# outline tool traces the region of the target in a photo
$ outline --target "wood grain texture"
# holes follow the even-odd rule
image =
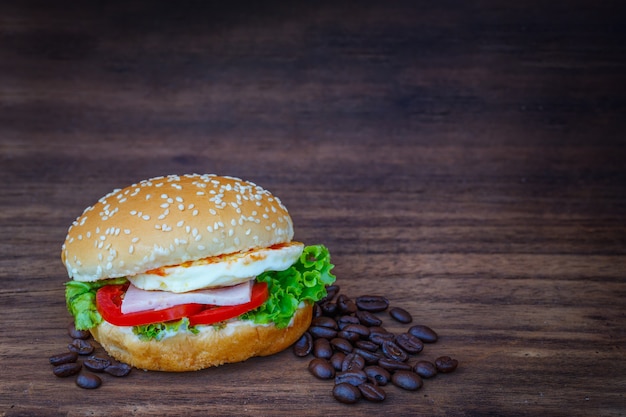
[[[626,120],[626,9],[620,1],[503,2],[446,0],[437,2],[314,2],[298,6],[284,2],[234,3],[69,2],[5,1],[0,4],[0,233],[0,415],[155,415],[286,416],[298,415],[559,416],[626,416],[626,388]],[[461,362],[457,373],[437,376],[416,393],[390,388],[385,403],[345,406],[331,399],[331,383],[315,379],[291,352],[193,373],[175,374],[136,371],[124,379],[106,378],[100,389],[88,392],[52,375],[47,357],[63,351],[68,341],[63,289],[67,276],[60,261],[60,247],[71,221],[106,192],[152,176],[194,172],[234,175],[259,183],[279,196],[292,213],[298,241],[327,244],[344,294],[382,293],[440,334],[440,342],[425,347],[425,359],[449,353]],[[392,331],[403,329],[385,318]]]

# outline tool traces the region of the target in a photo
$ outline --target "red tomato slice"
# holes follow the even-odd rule
[[[210,306],[199,304],[184,304],[156,311],[152,310],[125,314],[121,312],[122,297],[129,285],[108,285],[99,289],[96,295],[96,303],[98,311],[107,322],[119,326],[135,326],[177,320],[187,317],[190,319],[190,325],[203,324],[211,324],[232,318],[254,309],[263,304],[268,297],[267,283],[255,283],[252,289],[252,293],[250,302],[234,306]]]
[[[237,317],[242,314],[257,308],[263,304],[269,298],[269,293],[267,283],[263,282],[256,282],[253,287],[250,301],[243,304],[232,306],[211,306],[196,314],[189,317],[190,325],[193,326],[199,324],[213,324],[232,318]]]

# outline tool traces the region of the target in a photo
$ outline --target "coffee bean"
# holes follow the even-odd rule
[[[426,343],[433,343],[438,340],[438,336],[436,332],[429,327],[424,325],[414,325],[407,331],[411,334],[417,337],[421,340]]]
[[[335,285],[331,285],[326,287],[327,295],[318,301],[319,303],[323,303],[331,301],[337,294],[339,292],[340,288],[339,286]]]
[[[310,354],[313,348],[313,339],[310,333],[308,331],[303,333],[303,334],[293,346],[293,351],[296,356],[300,357],[304,357]]]
[[[350,404],[356,403],[361,397],[361,393],[359,389],[355,386],[347,383],[342,383],[334,386],[332,393],[334,398],[341,403]]]
[[[351,354],[347,354],[342,364],[341,371],[346,372],[344,371],[362,370],[365,365],[365,359],[358,354],[354,353],[349,353]]]
[[[317,318],[323,316],[323,312],[319,304],[318,303],[314,303],[313,308],[312,318]]]
[[[366,374],[370,380],[374,381],[378,385],[382,386],[387,385],[391,378],[391,374],[385,369],[376,365],[368,366],[363,369]]]
[[[408,360],[408,354],[398,346],[395,342],[391,341],[384,341],[381,347],[382,351],[385,356],[389,358],[400,362],[404,362]]]
[[[347,332],[352,332],[358,334],[360,338],[366,339],[370,334],[370,330],[367,326],[360,324],[349,324],[342,329],[342,331]]]
[[[352,314],[357,311],[357,307],[353,300],[343,294],[338,296],[336,304],[337,304],[338,312],[342,314]]]
[[[333,338],[337,336],[337,331],[331,328],[322,326],[311,326],[308,328],[308,332],[314,337],[312,338],[322,338],[329,339]]]
[[[352,331],[344,330],[342,330],[337,333],[338,337],[348,340],[353,343],[357,342],[361,338],[360,334]]]
[[[439,372],[443,373],[447,373],[452,372],[456,369],[458,365],[458,361],[448,356],[441,356],[436,359],[435,364]]]
[[[331,317],[334,317],[337,313],[338,309],[337,308],[337,303],[327,302],[326,303],[320,304],[320,305],[323,315]]]
[[[367,382],[368,378],[366,374],[363,370],[349,370],[347,371],[343,371],[336,373],[335,378],[335,384],[348,383],[352,385],[357,386],[363,383]]]
[[[410,371],[411,367],[408,363],[404,362],[397,361],[386,357],[382,357],[378,362],[378,365],[383,368],[390,372],[395,372],[401,370],[405,370]]]
[[[335,375],[335,369],[328,360],[321,358],[316,358],[311,360],[308,366],[308,369],[311,374],[320,379],[332,379]]]
[[[341,352],[335,352],[331,357],[329,360],[334,369],[338,371],[341,371],[342,365],[344,360],[346,356],[347,355]]]
[[[417,390],[423,386],[423,383],[419,375],[411,371],[407,370],[399,370],[394,372],[391,378],[392,383],[397,386],[403,389],[413,391]]]
[[[376,402],[381,402],[385,400],[386,396],[384,389],[379,386],[375,385],[371,383],[363,383],[358,386],[358,390],[359,389],[363,398],[369,401]]]
[[[366,311],[360,310],[356,312],[356,316],[361,324],[365,325],[369,327],[374,326],[379,326],[382,324],[382,320],[372,313],[368,311]]]
[[[124,363],[118,362],[114,363],[104,369],[104,372],[113,376],[120,377],[122,377],[128,375],[132,369],[133,368],[129,365]]]
[[[76,362],[78,358],[78,354],[75,352],[66,352],[50,357],[49,360],[50,364],[54,366],[63,364],[68,363]]]
[[[337,323],[333,318],[325,316],[323,316],[312,319],[310,326],[318,326],[330,328],[336,330],[338,327]]]
[[[359,340],[355,342],[355,346],[358,348],[366,350],[371,352],[375,352],[379,347],[380,346],[375,343],[370,341],[364,340]]]
[[[58,365],[53,368],[53,374],[58,377],[66,377],[77,374],[81,370],[82,366],[80,363],[72,362],[68,362],[70,363],[65,363]]]
[[[321,338],[314,341],[313,350],[313,355],[318,358],[328,359],[333,355],[333,350],[328,339]]]
[[[368,327],[370,331],[369,340],[381,346],[383,342],[387,340],[392,340],[395,338],[394,334],[388,331],[384,328],[379,326]]]
[[[395,337],[395,341],[397,345],[407,352],[411,354],[416,354],[422,351],[424,347],[423,343],[420,339],[413,335],[409,333],[403,333]]]
[[[423,378],[431,378],[437,374],[437,370],[436,366],[432,362],[423,360],[416,363],[413,368],[414,372],[421,376]]]
[[[82,388],[87,389],[93,389],[97,388],[101,385],[102,381],[98,376],[90,373],[80,374],[76,379],[76,385]]]
[[[354,316],[348,315],[342,315],[344,316],[340,316],[337,320],[337,324],[339,329],[342,330],[347,326],[351,324],[360,324],[360,322],[358,318]]]
[[[94,372],[102,372],[111,365],[111,361],[105,358],[95,356],[91,356],[83,361],[83,366],[88,369]]]
[[[71,344],[68,345],[68,349],[72,352],[76,352],[80,355],[89,355],[94,351],[94,347],[88,342],[82,339],[74,339]]]
[[[73,339],[80,339],[85,340],[90,338],[91,337],[91,333],[87,330],[76,330],[74,322],[71,322],[68,326],[68,332],[69,336]]]
[[[378,362],[383,356],[382,354],[378,352],[374,352],[359,348],[355,348],[354,350],[353,348],[353,353],[357,354],[364,358],[366,363],[366,364],[370,365],[373,364],[377,364]]]
[[[411,314],[407,311],[406,310],[399,307],[394,307],[389,310],[389,314],[392,318],[401,323],[406,324],[411,323],[413,319],[412,318]]]
[[[355,302],[358,309],[360,310],[372,312],[380,312],[385,310],[389,307],[389,302],[387,298],[382,296],[369,295],[365,295],[356,298]]]
[[[352,352],[353,348],[352,344],[347,339],[343,339],[343,338],[338,337],[330,340],[330,343],[333,348],[337,351],[342,352],[346,354]]]

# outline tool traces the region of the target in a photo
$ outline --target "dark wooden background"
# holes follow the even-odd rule
[[[301,415],[549,416],[626,416],[626,9],[623,1],[469,1],[249,2],[20,1],[0,1],[0,416],[49,415],[177,415],[288,416]],[[234,175],[254,181],[277,193],[293,214],[297,240],[328,245],[343,294],[381,293],[439,332],[441,341],[422,352],[426,359],[449,353],[461,362],[457,373],[437,376],[416,393],[389,388],[386,403],[345,406],[332,400],[330,383],[314,379],[291,352],[193,373],[173,374],[135,371],[125,379],[106,378],[100,389],[88,392],[52,375],[47,357],[65,349],[67,316],[62,289],[67,277],[59,255],[68,225],[84,208],[109,191],[155,175],[192,172]]]

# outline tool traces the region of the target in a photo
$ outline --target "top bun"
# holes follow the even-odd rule
[[[288,212],[278,198],[254,183],[231,177],[195,174],[180,176],[173,175],[148,179],[108,194],[83,212],[70,227],[62,250],[62,259],[71,278],[78,281],[90,281],[132,275],[162,266],[179,264],[183,262],[290,242],[293,237],[293,224]]]

